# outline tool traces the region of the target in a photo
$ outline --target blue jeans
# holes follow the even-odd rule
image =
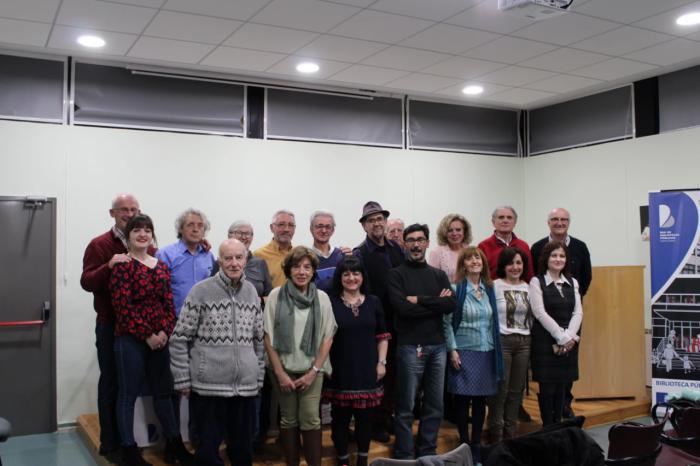
[[[120,440],[117,422],[116,408],[118,388],[117,373],[114,350],[114,337],[115,326],[113,322],[106,324],[96,323],[95,332],[98,365],[100,371],[97,395],[97,402],[100,430],[100,454],[108,453],[120,447]]]
[[[435,455],[438,432],[442,421],[443,409],[443,394],[446,363],[446,345],[422,345],[422,355],[418,354],[416,345],[398,345],[396,356],[396,404],[394,457],[398,459],[412,459],[415,452],[416,456]],[[423,389],[423,400],[421,405],[420,420],[415,450],[413,443],[412,429],[414,404],[419,389]]]
[[[140,394],[144,382],[148,382],[153,401],[153,406],[165,436],[169,440],[179,436],[179,431],[176,420],[172,400],[172,377],[169,366],[170,361],[168,345],[159,350],[151,350],[144,341],[140,341],[130,335],[115,337],[114,349],[118,378],[117,417],[122,446],[131,446],[136,444],[133,433],[134,415],[134,407],[136,399]]]

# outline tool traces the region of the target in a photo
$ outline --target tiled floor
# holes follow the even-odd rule
[[[11,438],[5,443],[0,445],[0,456],[3,466],[97,466],[80,437],[74,429],[67,429],[56,433],[35,435]],[[611,425],[603,425],[586,430],[607,453],[608,446],[608,430]],[[651,422],[648,416],[633,420],[647,424]]]

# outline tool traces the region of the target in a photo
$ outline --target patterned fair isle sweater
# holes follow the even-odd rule
[[[238,287],[233,287],[231,280],[220,270],[216,275],[195,284],[186,298],[170,341],[171,366],[176,390],[190,388],[199,395],[225,397],[239,396],[248,397],[255,396],[262,385],[264,374],[263,320],[260,302],[254,286],[243,278]]]

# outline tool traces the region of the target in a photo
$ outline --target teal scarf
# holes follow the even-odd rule
[[[288,354],[293,352],[294,344],[294,307],[301,309],[310,308],[299,348],[308,356],[315,357],[318,346],[321,323],[321,313],[317,290],[315,285],[312,281],[308,287],[307,294],[302,294],[289,279],[281,288],[278,296],[277,307],[274,324],[274,347],[277,352]]]

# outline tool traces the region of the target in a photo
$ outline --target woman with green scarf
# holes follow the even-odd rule
[[[334,317],[330,300],[326,293],[317,289],[313,281],[319,261],[315,253],[309,248],[298,246],[291,250],[281,264],[288,282],[272,290],[266,303],[264,319],[265,343],[271,377],[279,398],[281,416],[280,425],[280,436],[287,465],[294,466],[299,465],[299,431],[301,431],[306,461],[309,466],[320,466],[322,437],[319,410],[324,375],[330,376],[331,368],[328,356],[337,327]]]

